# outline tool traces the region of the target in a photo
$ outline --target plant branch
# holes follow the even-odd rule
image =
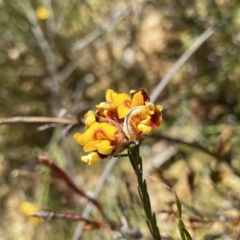
[[[0,118],[0,125],[4,124],[8,124],[25,123],[49,123],[66,124],[78,124],[79,122],[77,118],[68,118],[70,119],[64,118],[46,117],[31,116],[29,117],[22,116],[18,116],[16,117],[4,118]]]
[[[50,78],[52,82],[51,86],[50,87],[51,90],[54,95],[58,95],[59,91],[59,84],[58,84],[56,76],[57,76],[57,71],[55,63],[55,56],[53,51],[49,43],[45,37],[43,32],[38,22],[38,20],[35,14],[33,9],[30,4],[28,4],[28,8],[24,7],[25,14],[31,26],[31,29],[40,48],[45,58],[46,62],[46,67]]]
[[[161,240],[160,232],[158,227],[155,213],[151,211],[151,205],[150,198],[148,192],[146,180],[144,179],[143,178],[142,159],[139,152],[139,145],[134,145],[132,148],[131,145],[128,149],[129,158],[138,180],[138,190],[140,198],[142,202],[146,217],[147,217],[147,221],[146,221],[152,236],[154,240]]]
[[[220,157],[220,155],[216,153],[211,151],[203,146],[197,143],[194,142],[190,143],[192,142],[187,142],[183,140],[175,138],[174,138],[157,133],[154,133],[150,136],[152,137],[159,140],[160,139],[164,139],[169,141],[173,141],[174,142],[183,144],[194,148],[200,150],[205,153],[217,159],[221,158]]]

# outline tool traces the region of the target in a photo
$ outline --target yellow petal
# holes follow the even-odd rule
[[[112,153],[113,148],[114,150],[114,146],[111,146],[110,142],[106,140],[101,141],[100,143],[96,144],[97,150],[100,154],[107,155],[111,155]]]
[[[149,112],[149,114],[152,114],[150,115],[154,114],[154,112],[155,108],[153,103],[151,102],[147,102],[145,103],[147,108]]]
[[[130,109],[130,108],[123,105],[120,105],[117,110],[119,119],[123,119],[128,113]]]
[[[153,128],[144,124],[140,123],[142,124],[138,124],[138,127],[137,127],[141,135],[143,134],[144,135],[148,135],[152,132]]]
[[[134,95],[133,95],[131,104],[131,108],[138,106],[144,105],[144,99],[141,91],[136,92]]]
[[[158,111],[162,112],[163,107],[160,105],[156,105],[156,109],[158,109]]]
[[[102,102],[99,104],[95,106],[99,109],[107,110],[111,110],[114,109],[114,104],[111,102]]]
[[[88,128],[84,134],[84,144],[85,144],[93,140],[115,140],[115,132],[117,131],[117,127],[114,126],[108,123],[101,123],[95,122]]]
[[[28,202],[22,202],[19,207],[20,211],[25,214],[25,215],[29,217],[28,218],[29,222],[33,223],[34,224],[38,224],[44,221],[43,220],[43,219],[35,217],[32,217],[28,215],[35,213],[39,211],[39,207],[36,205],[32,203]]]
[[[141,121],[141,124],[149,125],[148,124],[151,119],[151,116],[149,115],[147,115],[145,119]]]
[[[131,99],[130,96],[124,93],[120,93],[122,94],[118,94],[116,98],[115,98],[113,103],[115,104],[113,105],[117,107],[121,105],[125,105],[125,106],[130,108]]]
[[[90,125],[90,126],[82,135],[83,140],[81,139],[79,140],[82,140],[83,144],[81,145],[85,145],[88,142],[93,140],[97,140],[98,139],[94,139],[94,135],[96,130],[99,129],[100,123],[96,122],[94,122],[94,123]]]
[[[117,106],[117,110],[119,119],[120,119],[124,118],[127,114],[130,108],[131,103],[131,99],[130,96],[124,93],[120,93],[122,94],[118,94],[116,98],[115,98],[113,103],[116,108]]]
[[[96,116],[98,120],[98,122],[106,122],[106,119],[115,119],[117,118],[117,114],[115,110],[115,109],[110,110],[98,109],[96,112]]]
[[[77,142],[81,145],[84,145],[90,141],[94,140],[93,139],[93,137],[95,130],[99,128],[100,123],[96,122],[92,123],[88,129],[82,134],[78,133],[74,134],[74,137]]]
[[[84,134],[76,133],[74,134],[74,138],[80,145],[84,145],[85,144],[84,139]]]
[[[83,156],[82,155],[81,160],[87,163],[89,164],[87,165],[93,165],[98,163],[101,159],[101,157],[95,152],[93,152],[85,156]]]
[[[91,124],[92,124],[97,121],[96,120],[96,119],[94,111],[88,111],[84,116],[85,124],[87,128],[89,128]]]
[[[111,89],[108,89],[106,92],[106,101],[109,102],[113,102],[116,97],[118,94]]]
[[[146,89],[147,88],[142,88],[138,90],[131,90],[130,92],[132,95],[132,102],[131,107],[135,107],[137,106],[144,105],[145,103],[150,101],[150,98],[148,93]]]
[[[108,123],[100,123],[100,125],[97,130],[96,128],[95,135],[96,138],[94,139],[101,140],[115,140],[115,133],[117,132],[118,128]]]
[[[90,141],[85,144],[83,148],[84,152],[89,152],[97,150],[97,146],[95,146],[103,141],[101,140],[93,140],[95,141]]]

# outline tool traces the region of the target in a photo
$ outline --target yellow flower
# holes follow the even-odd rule
[[[81,145],[82,145],[85,152],[91,152],[87,155],[81,157],[81,160],[91,165],[95,164],[101,160],[117,154],[126,148],[132,141],[137,142],[143,139],[151,133],[156,128],[161,124],[162,120],[161,114],[162,108],[160,105],[155,106],[150,100],[148,93],[143,87],[142,89],[130,91],[131,96],[124,93],[117,93],[110,89],[107,90],[105,97],[106,101],[96,105],[97,111],[89,111],[84,115],[85,124],[87,129],[83,134],[77,133],[74,136],[75,140]]]
[[[25,214],[28,218],[29,222],[33,223],[34,224],[38,224],[43,222],[43,219],[35,217],[30,216],[30,214],[31,214],[35,213],[39,211],[39,207],[36,205],[32,203],[28,202],[22,202],[19,207],[20,211]]]
[[[82,161],[86,162],[90,165],[97,163],[100,159],[106,158],[114,154],[118,151],[119,147],[118,140],[118,128],[115,126],[108,123],[103,123],[95,122],[90,125],[90,126],[83,134],[77,133],[74,136],[75,140],[81,145],[83,145],[83,150],[86,152],[93,152],[89,154],[89,155],[81,157]]]
[[[40,7],[37,7],[36,11],[36,15],[38,19],[43,20],[47,19],[49,17],[49,13],[48,9],[43,6],[38,6]]]

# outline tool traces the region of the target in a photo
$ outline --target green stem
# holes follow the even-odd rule
[[[143,180],[142,159],[140,155],[139,146],[140,145],[134,145],[129,147],[128,151],[128,155],[133,168],[137,177],[138,183],[138,189],[139,195],[143,204],[143,206],[147,219],[146,221],[152,236],[154,240],[161,240],[160,232],[158,227],[157,225],[156,216],[154,212],[152,212],[151,207],[150,199],[147,188],[147,184],[144,178],[144,180]]]

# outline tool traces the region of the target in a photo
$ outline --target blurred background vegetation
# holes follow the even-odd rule
[[[45,153],[72,178],[76,185],[90,195],[98,182],[102,172],[108,161],[104,161],[100,164],[90,167],[78,159],[83,150],[73,139],[73,133],[83,131],[82,117],[88,109],[93,109],[98,102],[103,101],[106,89],[111,88],[118,92],[124,92],[144,86],[151,94],[176,62],[208,28],[215,27],[211,36],[207,38],[173,77],[154,102],[164,106],[163,116],[164,122],[157,132],[144,142],[141,148],[146,173],[155,178],[146,177],[151,197],[153,209],[156,213],[162,236],[180,238],[177,228],[174,201],[175,195],[158,181],[163,181],[175,189],[183,205],[183,219],[188,230],[194,239],[240,239],[240,163],[239,159],[240,85],[240,5],[237,0],[209,0],[115,1],[77,0],[8,1],[0,0],[0,116],[2,120],[9,117],[26,116],[69,118],[77,117],[80,124],[28,123],[0,124],[0,212],[1,218],[0,239],[73,239],[78,223],[59,219],[37,224],[30,223],[19,210],[20,203],[24,201],[35,203],[41,208],[50,209],[58,212],[69,211],[81,213],[87,203],[86,199],[77,196],[38,162],[38,155]],[[124,238],[121,233],[107,229],[84,232],[81,239],[136,239],[138,235],[129,233],[138,229],[141,239],[148,239],[149,233],[145,223],[145,217],[138,197],[136,180],[128,159],[120,158],[100,194],[98,200],[113,221],[118,221],[124,217],[128,220],[128,233]],[[88,219],[102,220],[98,211],[94,210]]]

